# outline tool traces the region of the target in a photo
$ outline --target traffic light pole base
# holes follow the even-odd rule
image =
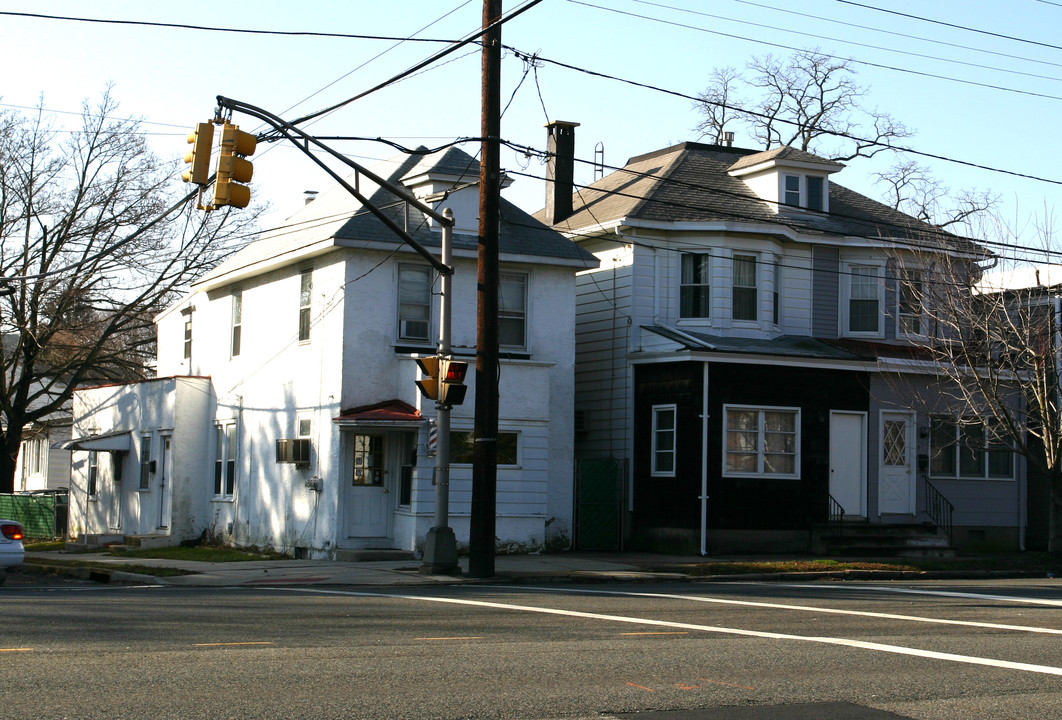
[[[456,538],[451,527],[433,527],[428,531],[424,548],[423,562],[419,569],[420,574],[433,575],[461,575],[461,570],[457,559]]]

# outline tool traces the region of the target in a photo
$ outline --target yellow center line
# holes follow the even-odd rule
[[[426,641],[460,640],[485,639],[485,636],[460,636],[456,637],[422,637],[414,638],[415,640]]]
[[[192,645],[196,647],[234,646],[263,645],[273,645],[273,642],[265,641],[254,641],[252,642],[228,642],[206,643],[200,643]]]
[[[629,633],[620,633],[621,636],[630,636],[653,635],[689,635],[689,632],[631,632]]]
[[[0,652],[28,652],[33,650],[33,648],[0,648]]]

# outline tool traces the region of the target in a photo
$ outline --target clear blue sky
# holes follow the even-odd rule
[[[1062,106],[1062,0],[864,0],[805,0],[797,4],[780,0],[546,0],[503,27],[503,42],[528,54],[692,96],[703,90],[713,67],[742,67],[755,54],[791,55],[792,49],[809,48],[851,59],[869,93],[864,103],[888,111],[918,132],[906,145],[928,154],[1055,181],[1032,180],[929,158],[921,158],[949,187],[990,189],[1003,195],[1008,216],[1021,219],[1054,207],[1062,186],[1058,117]],[[218,93],[242,100],[291,119],[352,97],[425,59],[441,44],[338,38],[272,36],[0,15],[0,64],[4,69],[0,100],[6,106],[34,106],[40,97],[59,125],[71,123],[84,98],[94,99],[111,82],[122,113],[142,118],[156,150],[167,158],[179,157],[185,150],[184,136],[194,123],[211,117]],[[524,78],[525,63],[507,51],[503,68],[504,137],[518,143],[544,148],[546,119],[578,121],[577,156],[591,161],[600,142],[608,165],[622,165],[628,157],[696,138],[698,116],[689,100],[544,63]],[[472,33],[481,24],[482,0],[444,0],[186,3],[121,0],[0,0],[0,11],[97,19],[173,23],[225,28],[456,39]],[[479,134],[480,56],[471,46],[411,78],[354,103],[312,125],[315,134],[384,137],[406,145],[434,145]],[[278,144],[255,154],[255,197],[270,200],[273,210],[265,222],[275,225],[302,203],[303,190],[327,190],[330,179],[297,151]],[[838,182],[877,199],[884,190],[871,177],[883,164],[856,160],[835,178]],[[530,212],[543,205],[544,182],[518,176],[505,196]],[[375,143],[344,143],[338,147],[366,165],[395,151]],[[539,161],[505,149],[502,167],[540,177],[545,173]],[[578,166],[577,183],[593,180],[590,166]],[[235,117],[244,129],[259,130],[256,120]],[[735,145],[752,146],[739,132]],[[523,3],[506,1],[507,12]]]

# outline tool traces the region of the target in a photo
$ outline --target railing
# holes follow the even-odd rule
[[[944,530],[948,539],[949,545],[953,545],[953,519],[954,505],[933,485],[926,478],[925,483],[925,512],[936,526]]]
[[[832,495],[828,495],[829,503],[829,512],[827,524],[838,537],[843,535],[845,511],[841,505]]]

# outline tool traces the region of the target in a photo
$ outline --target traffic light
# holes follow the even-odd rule
[[[439,369],[440,359],[438,356],[416,357],[417,364],[424,376],[421,380],[417,380],[416,384],[424,396],[430,399],[437,400],[439,389]]]
[[[467,372],[468,363],[434,356],[416,358],[417,363],[424,377],[416,382],[423,395],[430,399],[436,400],[439,405],[449,406],[462,404],[467,391],[467,386],[463,383]]]
[[[209,177],[209,168],[213,137],[213,124],[209,122],[198,123],[193,131],[187,135],[187,142],[194,147],[184,155],[184,161],[191,166],[182,175],[182,179],[186,182],[190,182],[200,185],[205,185]]]
[[[244,208],[250,203],[250,190],[244,183],[249,183],[253,175],[253,164],[244,158],[255,153],[257,139],[254,135],[239,130],[238,126],[225,122],[222,126],[219,158],[217,166],[213,200],[213,207],[229,206]]]
[[[468,365],[467,362],[448,359],[444,359],[440,362],[442,366],[439,373],[439,382],[438,403],[444,405],[459,405],[463,403],[468,388],[464,383]]]

